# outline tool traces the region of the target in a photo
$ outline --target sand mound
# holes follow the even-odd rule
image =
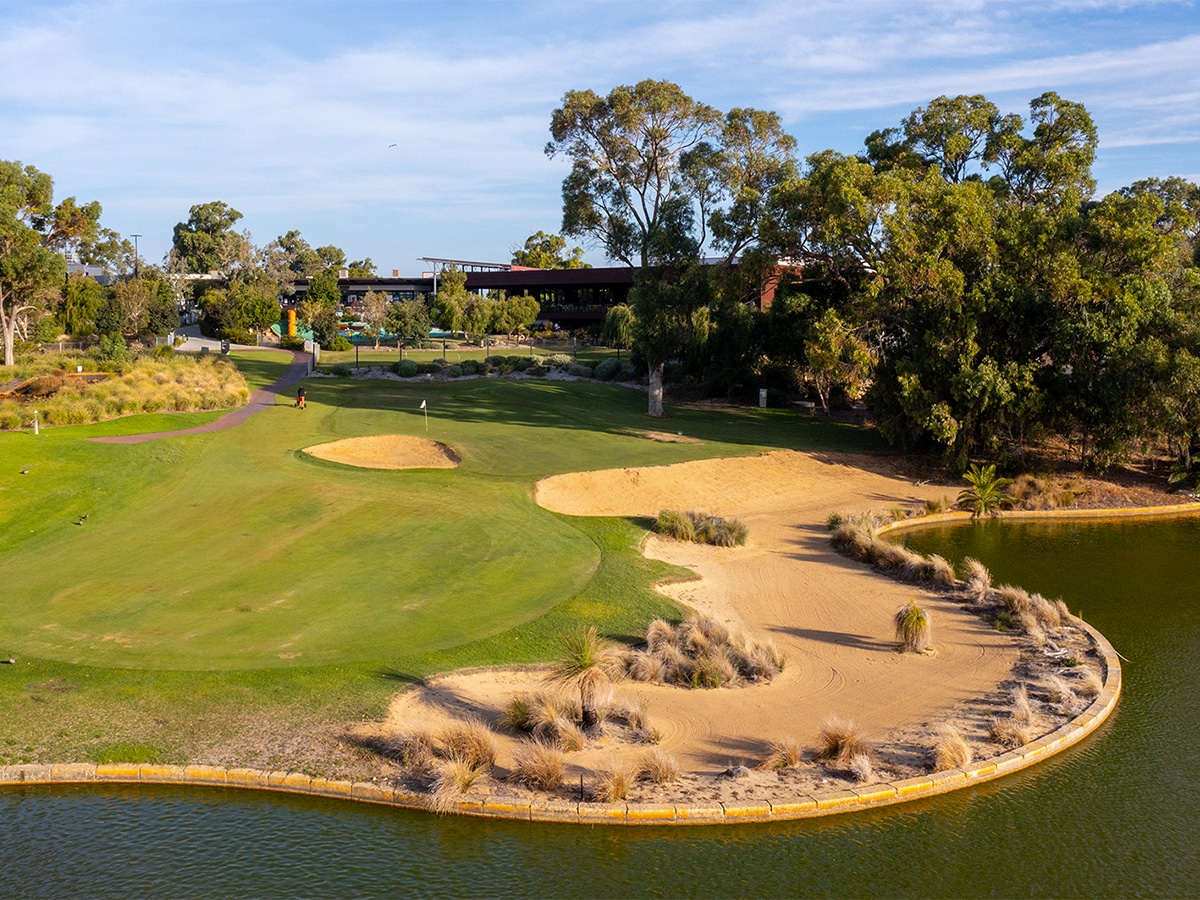
[[[453,468],[459,464],[461,458],[448,446],[438,441],[403,435],[375,435],[364,437],[344,439],[305,448],[305,452],[320,459],[358,467],[378,469]]]

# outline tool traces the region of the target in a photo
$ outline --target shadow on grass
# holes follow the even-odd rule
[[[423,680],[422,676],[393,669],[388,668],[384,668],[375,673],[377,678],[393,683],[406,686],[417,684]]]
[[[817,449],[877,453],[888,449],[874,429],[813,418],[786,410],[749,408],[706,409],[669,407],[663,419],[646,415],[646,394],[630,388],[597,383],[483,378],[447,383],[309,379],[309,401],[347,408],[404,411],[418,417],[420,403],[426,399],[431,422],[435,417],[457,423],[587,431],[617,435],[636,435],[646,431],[677,431],[702,441],[801,449]]]

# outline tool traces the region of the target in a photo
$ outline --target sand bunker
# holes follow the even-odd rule
[[[561,514],[599,516],[654,516],[662,508],[692,509],[741,518],[749,526],[749,541],[741,548],[718,548],[649,537],[645,554],[691,569],[700,579],[662,588],[667,595],[744,631],[755,641],[773,641],[789,660],[784,672],[773,683],[733,689],[695,690],[622,682],[615,692],[646,705],[651,721],[662,731],[662,748],[677,757],[686,772],[714,774],[734,764],[764,759],[770,740],[792,736],[814,747],[820,722],[832,714],[857,721],[874,741],[890,738],[912,748],[914,768],[924,764],[923,750],[902,736],[926,732],[966,704],[995,692],[1020,658],[1015,643],[945,596],[889,580],[834,552],[825,525],[828,513],[915,505],[953,493],[953,488],[925,485],[866,470],[880,466],[877,459],[778,451],[747,458],[705,460],[664,467],[630,468],[554,476],[537,483],[537,503]],[[387,731],[474,714],[494,723],[513,694],[543,687],[538,671],[451,672],[397,698],[382,728]],[[899,654],[893,635],[892,615],[914,596],[933,615],[934,654]],[[570,756],[573,773],[587,768],[619,748],[603,746]],[[514,740],[502,738],[500,765],[510,765]]]
[[[305,452],[320,459],[358,467],[378,469],[453,468],[459,464],[461,458],[448,446],[438,441],[403,435],[375,435],[364,437],[344,439],[305,448]]]

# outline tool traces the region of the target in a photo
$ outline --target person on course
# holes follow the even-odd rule
[[[295,408],[306,409],[306,389],[302,386],[298,388]]]

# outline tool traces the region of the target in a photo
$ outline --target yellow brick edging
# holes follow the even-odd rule
[[[1003,510],[990,517],[1005,521],[1065,520],[1100,520],[1143,519],[1200,515],[1200,502],[1190,501],[1174,505],[1122,508],[1027,510]],[[932,526],[972,521],[972,514],[962,511],[952,511],[902,519],[882,525],[875,531],[878,535]]]

